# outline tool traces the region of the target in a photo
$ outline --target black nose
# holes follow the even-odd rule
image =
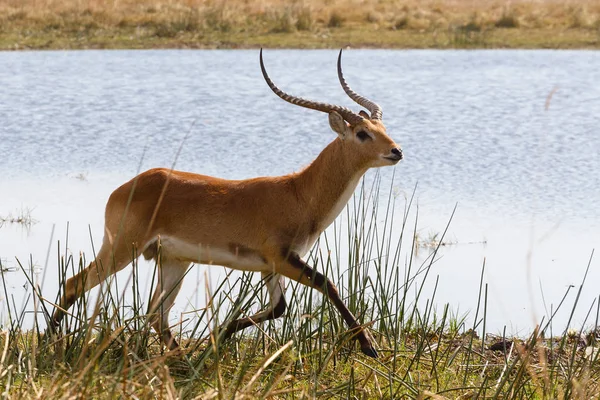
[[[399,148],[395,148],[391,150],[392,153],[397,156],[401,159],[403,158],[403,154],[401,149]]]

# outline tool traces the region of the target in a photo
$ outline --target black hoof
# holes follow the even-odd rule
[[[378,353],[377,352],[374,348],[370,347],[364,347],[360,350],[366,355],[373,358],[377,358],[378,357]]]

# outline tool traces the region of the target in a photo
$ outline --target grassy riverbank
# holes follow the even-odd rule
[[[343,321],[327,302],[321,302],[321,295],[291,284],[290,309],[277,324],[264,324],[223,344],[214,328],[222,311],[237,315],[245,313],[250,302],[261,303],[260,287],[250,281],[250,275],[228,281],[214,292],[207,307],[183,315],[173,328],[195,338],[182,340],[182,352],[166,353],[157,342],[157,335],[149,331],[144,314],[144,300],[139,298],[138,269],[133,276],[133,301],[125,304],[119,290],[103,291],[91,314],[85,314],[82,300],[69,319],[67,333],[52,337],[42,336],[40,327],[27,331],[20,328],[26,313],[14,305],[10,306],[10,323],[3,327],[0,337],[0,389],[4,398],[101,399],[118,398],[212,399],[355,398],[368,399],[395,398],[436,399],[597,398],[600,393],[600,370],[597,326],[585,332],[570,331],[553,338],[551,320],[528,337],[515,339],[485,333],[487,287],[480,285],[480,302],[471,324],[451,313],[450,306],[435,310],[430,299],[417,308],[407,294],[423,289],[415,278],[428,272],[430,261],[402,278],[393,273],[387,278],[368,278],[361,267],[350,267],[349,273],[367,288],[366,293],[378,292],[375,297],[344,288],[346,301],[371,327],[381,356],[376,360],[364,356],[345,330]],[[37,304],[39,323],[49,316],[37,293],[26,306],[30,310]],[[63,272],[71,268],[72,259],[61,264]],[[376,274],[391,272],[382,264]],[[598,308],[594,306],[591,319],[597,319]],[[228,299],[235,299],[233,307]]]
[[[2,296],[3,318],[0,336],[0,389],[6,398],[152,398],[245,399],[268,398],[374,398],[458,399],[497,398],[596,398],[600,393],[600,364],[598,360],[598,305],[578,305],[580,288],[568,289],[563,299],[550,299],[551,313],[530,336],[512,339],[488,332],[488,290],[482,265],[479,288],[468,288],[477,294],[477,305],[468,317],[454,314],[452,305],[434,307],[438,282],[431,269],[445,248],[454,244],[445,240],[445,231],[428,239],[420,238],[412,198],[407,199],[403,208],[390,191],[387,206],[377,206],[380,193],[376,182],[373,189],[362,188],[345,211],[346,224],[336,224],[336,229],[321,237],[319,245],[306,260],[335,281],[346,304],[370,329],[376,341],[380,357],[374,360],[363,355],[351,338],[338,312],[317,292],[293,283],[287,286],[288,308],[283,318],[247,330],[222,344],[216,327],[226,319],[247,315],[267,305],[264,290],[253,274],[229,275],[206,294],[206,306],[181,314],[171,329],[182,337],[182,352],[168,354],[159,346],[157,335],[149,330],[145,315],[148,299],[140,283],[150,272],[134,263],[127,281],[114,282],[101,291],[97,301],[88,296],[79,300],[64,323],[61,334],[52,337],[41,335],[56,295],[39,290],[39,273],[25,264],[20,267],[29,282],[24,286],[37,289],[19,305],[6,288],[15,282],[2,267]],[[47,263],[60,282],[87,263],[59,246],[58,261]],[[587,309],[587,318],[577,331],[554,327],[552,319],[558,311],[572,315],[577,307]],[[180,294],[179,301],[194,294]],[[403,215],[394,215],[396,210],[405,210]]]
[[[390,48],[600,48],[600,2],[589,0],[564,1],[552,0],[479,1],[475,0],[423,0],[365,2],[357,0],[325,1],[312,0],[296,1],[270,0],[256,1],[148,0],[62,0],[6,0],[0,3],[0,49],[169,48],[242,48],[261,47],[306,48],[373,47]]]
[[[216,348],[208,340],[199,345],[192,341],[181,343],[191,349],[178,354],[164,354],[155,343],[155,338],[121,329],[111,330],[98,324],[103,333],[83,338],[75,331],[67,343],[76,345],[65,350],[64,343],[39,344],[34,334],[6,334],[0,341],[4,356],[0,371],[0,386],[4,398],[101,399],[124,398],[153,399],[300,399],[323,398],[396,399],[545,399],[568,398],[585,400],[598,397],[600,393],[597,354],[581,343],[577,336],[542,339],[535,335],[525,340],[505,340],[497,337],[483,341],[470,332],[460,333],[447,329],[444,333],[433,327],[415,326],[412,333],[403,331],[394,343],[389,344],[379,360],[367,359],[344,339],[314,331],[310,337],[303,336],[309,331],[303,330],[297,335],[280,334],[273,329],[236,339]],[[328,322],[324,330],[332,329]]]

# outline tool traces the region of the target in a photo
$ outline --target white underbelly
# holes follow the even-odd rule
[[[233,246],[226,248],[218,247],[207,245],[190,243],[171,236],[161,236],[161,244],[163,253],[167,258],[171,257],[180,260],[188,261],[203,264],[224,266],[234,269],[248,271],[270,271],[271,267],[266,263],[264,258],[257,252],[249,251],[246,249],[237,249]]]

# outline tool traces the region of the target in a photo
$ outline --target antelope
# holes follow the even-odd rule
[[[277,177],[261,177],[243,180],[231,180],[162,168],[151,169],[138,175],[115,190],[109,197],[105,211],[105,232],[102,245],[94,260],[83,270],[67,280],[64,292],[52,316],[51,326],[56,329],[76,299],[131,263],[135,249],[140,249],[145,259],[156,261],[159,269],[157,286],[149,305],[149,322],[159,335],[161,341],[170,350],[178,349],[178,343],[169,329],[168,314],[180,289],[183,277],[192,263],[219,265],[243,271],[260,272],[270,298],[269,307],[251,316],[235,320],[223,325],[223,340],[247,327],[282,316],[286,309],[284,277],[315,289],[328,298],[338,310],[367,356],[378,357],[372,337],[345,305],[333,283],[325,276],[307,264],[302,258],[311,248],[321,233],[331,224],[348,202],[363,175],[370,168],[396,165],[403,157],[402,149],[386,134],[380,106],[355,92],[349,87],[342,73],[340,51],[337,61],[338,78],[344,91],[351,99],[370,112],[370,116],[362,110],[357,114],[345,107],[308,100],[285,93],[275,85],[266,72],[261,49],[259,58],[262,74],[269,88],[282,99],[294,105],[328,113],[330,127],[338,135],[310,165],[299,172]]]

